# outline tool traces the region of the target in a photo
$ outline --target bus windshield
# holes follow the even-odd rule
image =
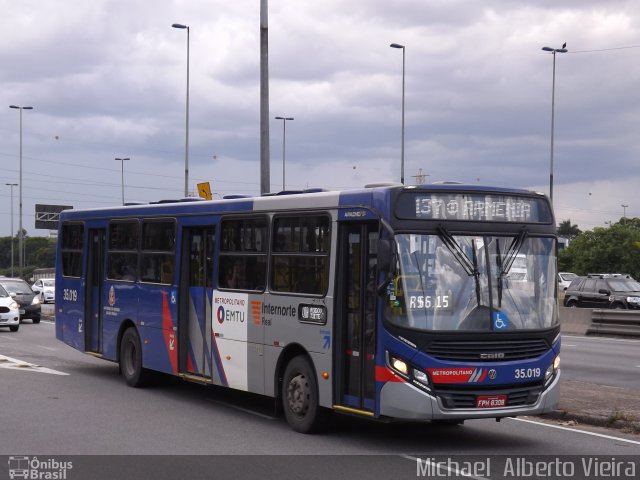
[[[450,235],[445,229],[436,234],[400,234],[396,236],[397,258],[393,281],[388,285],[384,305],[385,320],[395,325],[423,330],[448,331],[503,331],[543,329],[558,325],[558,314],[555,293],[556,273],[555,238],[529,236],[524,232],[511,236]]]

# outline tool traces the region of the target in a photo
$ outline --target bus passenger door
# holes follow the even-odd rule
[[[183,229],[182,242],[182,262],[181,273],[180,310],[178,326],[179,334],[179,372],[210,378],[211,374],[211,307],[213,264],[214,226],[207,227],[191,227]]]
[[[377,222],[343,224],[339,234],[340,244],[339,275],[338,281],[339,311],[336,327],[339,331],[338,371],[340,376],[337,403],[346,407],[369,412],[375,412],[376,291],[376,276],[377,254],[375,247],[379,235]]]
[[[89,244],[87,260],[86,294],[85,301],[85,333],[85,351],[99,353],[102,351],[102,316],[103,312],[102,305],[103,275],[106,233],[104,229],[89,229]]]

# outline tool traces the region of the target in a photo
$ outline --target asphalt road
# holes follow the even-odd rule
[[[597,337],[563,336],[562,341],[561,365],[565,378],[603,385],[627,388],[638,389],[640,395],[640,340]]]
[[[139,389],[128,388],[119,376],[117,365],[77,352],[54,338],[54,324],[44,321],[38,325],[24,323],[18,333],[0,330],[0,455],[74,456],[77,471],[105,464],[111,465],[112,470],[100,468],[101,476],[93,472],[91,478],[124,478],[114,465],[122,465],[130,478],[165,478],[211,478],[212,461],[219,473],[215,478],[332,478],[350,476],[357,478],[416,478],[416,458],[459,455],[458,460],[496,456],[490,478],[496,478],[497,465],[517,456],[536,456],[593,455],[602,460],[619,459],[640,459],[639,438],[616,433],[585,431],[542,423],[535,419],[474,420],[457,427],[445,427],[426,424],[382,424],[336,415],[327,433],[316,435],[301,435],[290,430],[285,421],[272,415],[273,408],[271,400],[223,389],[186,383],[174,378],[164,378],[151,388]],[[76,455],[163,455],[133,462],[130,457],[116,457],[107,462],[104,457],[80,457]],[[571,375],[573,352],[563,357],[565,374]],[[165,457],[170,455],[195,455],[208,457]],[[572,478],[596,478],[577,474]],[[21,361],[37,366],[25,366]],[[471,478],[488,477],[480,474]]]

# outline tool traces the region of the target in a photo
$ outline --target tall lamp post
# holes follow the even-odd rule
[[[10,186],[11,190],[11,223],[10,221],[11,227],[11,277],[15,276],[14,275],[14,242],[13,240],[14,236],[13,227],[14,229],[13,217],[14,219],[13,196],[13,187],[19,185],[16,183],[7,183],[4,185]]]
[[[185,179],[184,196],[187,197],[188,195],[189,167],[189,59],[190,37],[190,27],[182,24],[174,23],[171,27],[179,29],[186,29],[187,33],[187,55],[186,96],[186,129],[185,152]]]
[[[19,258],[20,278],[23,274],[24,262],[23,237],[22,218],[23,214],[22,191],[23,189],[22,172],[23,143],[22,138],[22,114],[23,110],[32,110],[33,106],[22,106],[10,105],[10,108],[19,110],[20,114],[19,116],[20,120],[19,127],[19,197],[19,231],[18,235],[19,243]]]
[[[389,45],[391,48],[402,49],[402,116],[401,139],[401,183],[404,184],[404,159],[405,117],[405,46],[397,43],[393,43]]]
[[[285,161],[286,139],[286,121],[292,121],[295,119],[292,117],[286,117],[276,116],[275,119],[283,121],[283,143],[282,154],[283,162],[282,160],[283,166],[282,174],[283,182],[283,188],[282,186],[283,191],[286,190],[285,185]]]
[[[555,75],[556,53],[567,53],[566,41],[561,48],[542,47],[542,51],[551,52],[553,56],[552,92],[551,126],[550,162],[550,181],[549,194],[550,200],[553,206],[553,185],[554,163],[554,120],[555,98]]]
[[[125,205],[124,192],[124,161],[128,161],[131,159],[128,157],[124,158],[115,158],[115,161],[120,161],[122,166],[121,173],[121,181],[122,199],[122,203],[123,207]]]
[[[622,204],[621,206],[623,209],[623,224],[626,224],[626,209],[629,205]]]

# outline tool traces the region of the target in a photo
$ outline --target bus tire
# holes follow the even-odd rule
[[[120,371],[127,384],[132,387],[141,387],[146,385],[150,373],[142,367],[142,351],[139,336],[135,328],[131,327],[124,332],[121,340],[120,349]]]
[[[319,396],[317,380],[313,369],[307,357],[301,355],[293,358],[288,364],[283,377],[281,398],[286,420],[292,429],[301,433],[312,433],[318,431],[320,427],[325,425],[329,413],[319,405]]]

